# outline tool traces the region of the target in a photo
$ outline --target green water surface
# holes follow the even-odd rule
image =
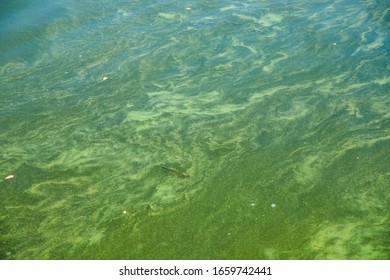
[[[118,1],[55,1],[41,0],[1,4],[0,31],[0,259],[390,259],[390,5],[385,1],[253,1]],[[162,167],[174,170],[168,173]]]

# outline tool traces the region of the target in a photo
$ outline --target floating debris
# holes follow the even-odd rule
[[[174,175],[181,178],[186,178],[190,177],[189,175],[172,168],[167,168],[169,167],[162,166],[163,171],[169,174]]]

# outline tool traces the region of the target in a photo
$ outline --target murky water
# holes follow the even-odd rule
[[[0,180],[0,259],[390,259],[390,36],[390,5],[384,1],[295,1],[107,1],[41,1],[1,4],[0,36],[0,175],[15,177]]]

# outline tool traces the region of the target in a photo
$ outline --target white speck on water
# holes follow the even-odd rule
[[[275,208],[276,206],[275,202],[274,204],[273,202],[271,205],[272,208]]]

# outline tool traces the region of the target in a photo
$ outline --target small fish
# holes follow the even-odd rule
[[[189,175],[179,171],[175,169],[162,166],[163,171],[169,174],[171,174],[181,178],[186,178],[190,177]]]

